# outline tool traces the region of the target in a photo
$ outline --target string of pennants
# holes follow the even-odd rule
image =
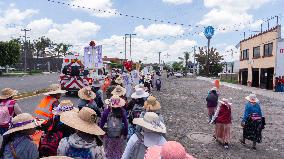
[[[207,26],[201,25],[194,25],[181,23],[169,21],[164,20],[157,18],[152,18],[137,16],[111,11],[109,11],[101,9],[97,9],[84,6],[77,5],[66,2],[64,2],[53,0],[47,0],[47,1],[55,4],[64,5],[68,6],[75,7],[92,11],[97,12],[112,14],[116,15],[121,16],[138,19],[142,20],[151,21],[157,23],[165,23],[175,25],[179,25],[185,27],[189,27],[202,28],[202,29],[206,27]],[[221,27],[215,28],[220,31],[230,30],[235,31],[239,31],[238,26],[239,28],[242,24],[245,25],[246,21],[245,23],[241,23],[232,25],[230,26]],[[277,16],[274,16],[268,19],[273,19]],[[257,19],[260,20],[262,19]]]

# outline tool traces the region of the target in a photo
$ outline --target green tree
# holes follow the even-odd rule
[[[34,40],[34,46],[36,53],[37,59],[40,55],[42,56],[44,54],[45,48],[52,46],[52,41],[48,38],[43,36],[36,40]]]
[[[11,40],[7,42],[0,42],[0,66],[4,67],[11,66],[19,62],[20,54],[20,49],[21,47],[18,41],[14,40]]]
[[[208,52],[206,49],[205,52],[203,47],[200,48],[199,46],[199,54],[196,54],[195,57],[196,61],[199,63],[199,67],[200,73],[201,75],[212,76],[217,76],[222,70],[222,64],[220,63],[223,59],[223,56],[219,54],[220,53],[216,51],[218,50],[214,48],[211,48],[209,51],[209,56],[208,56],[207,52]],[[207,59],[208,61],[208,66],[207,63]],[[209,71],[209,72],[207,71],[208,69]],[[209,57],[209,59],[207,58]],[[209,66],[209,70],[208,68]]]
[[[173,67],[174,71],[178,71],[182,70],[183,66],[182,62],[174,62],[172,65],[172,69]]]

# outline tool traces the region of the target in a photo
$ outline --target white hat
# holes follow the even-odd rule
[[[140,84],[139,84],[134,87],[135,89],[135,90],[139,88],[146,89],[142,83]]]
[[[159,117],[156,113],[152,112],[146,112],[143,118],[134,118],[133,120],[133,124],[135,124],[145,128],[152,131],[162,133],[166,133],[166,127],[161,121]]]
[[[105,103],[111,107],[116,108],[123,107],[125,104],[126,103],[124,99],[121,98],[117,95],[112,96],[110,99],[106,99],[105,102]]]
[[[213,87],[212,86],[211,91],[215,90],[216,92],[218,90],[217,87]]]
[[[131,96],[131,98],[137,99],[140,98],[148,97],[149,95],[149,93],[147,92],[145,92],[145,90],[141,88],[136,89],[135,91]]]
[[[245,97],[245,99],[253,103],[258,103],[259,101],[255,94],[250,94],[249,96]]]
[[[74,107],[73,103],[69,100],[62,100],[59,105],[52,110],[52,113],[55,115],[60,115],[64,112],[68,111],[72,111],[79,112],[79,109]]]
[[[233,104],[229,102],[229,99],[223,98],[221,99],[223,100],[219,100],[220,103],[226,105],[230,105],[231,106]]]

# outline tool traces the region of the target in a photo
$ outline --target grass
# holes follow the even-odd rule
[[[2,76],[7,77],[21,76],[28,75],[35,75],[40,74],[43,72],[40,70],[32,70],[30,71],[25,72],[21,71],[11,71],[7,73],[5,73],[3,72]]]
[[[47,89],[40,89],[42,90],[37,90],[33,92],[26,92],[17,94],[14,98],[15,99],[20,99],[32,96],[44,93],[48,92]]]
[[[238,81],[236,80],[231,79],[233,80],[229,79],[226,79],[228,80],[221,80],[221,82],[225,82],[234,84],[238,84]]]

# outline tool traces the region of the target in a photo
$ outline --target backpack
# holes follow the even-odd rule
[[[67,151],[66,152],[65,156],[71,157],[74,158],[91,159],[93,159],[93,156],[90,148],[76,148],[70,145]],[[69,139],[70,138],[67,138],[67,142]]]
[[[137,135],[138,139],[133,148],[133,151],[132,151],[130,159],[144,159],[144,158],[147,148],[144,144],[144,137],[141,133],[137,132],[135,134]]]
[[[109,116],[108,114],[107,123],[107,136],[111,138],[116,138],[121,136],[122,130],[122,119],[115,116],[116,115],[112,112],[110,112]]]
[[[156,85],[161,85],[161,80],[159,79],[156,80]]]
[[[49,129],[47,133],[43,135],[42,136],[40,140],[39,147],[39,152],[41,157],[56,156],[57,154],[57,150],[59,143],[63,137],[63,133],[60,131],[53,132],[52,129],[54,125],[54,120],[53,122]]]
[[[10,123],[13,115],[14,113],[14,108],[15,102],[13,101],[8,101],[5,103],[6,102],[1,102],[0,105],[0,125],[5,125]],[[12,110],[8,110],[11,108],[12,108]]]

